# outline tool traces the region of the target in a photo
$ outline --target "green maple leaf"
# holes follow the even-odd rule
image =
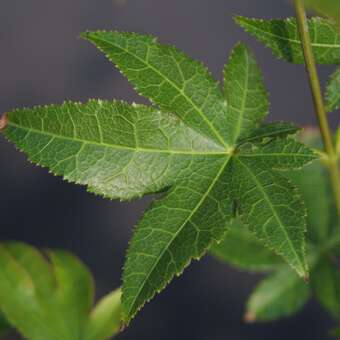
[[[131,242],[124,267],[122,305],[124,322],[129,322],[139,309],[168,283],[176,275],[180,274],[192,259],[199,259],[215,241],[221,241],[236,210],[254,235],[267,247],[284,258],[302,276],[306,276],[308,271],[304,254],[305,211],[299,196],[289,180],[277,171],[301,167],[315,159],[314,152],[287,135],[296,132],[296,128],[283,124],[260,125],[268,112],[269,105],[261,74],[254,57],[243,44],[236,46],[225,69],[224,94],[203,65],[191,59],[173,47],[161,45],[152,37],[131,33],[109,32],[88,32],[82,36],[95,43],[127,77],[141,94],[147,96],[156,106],[130,105],[121,102],[91,101],[86,104],[66,103],[60,106],[41,107],[12,111],[6,118],[5,136],[28,154],[31,161],[47,167],[54,173],[62,176],[69,181],[87,185],[90,191],[107,197],[128,200],[150,193],[161,193],[159,198],[153,202],[138,224]]]
[[[119,331],[121,315],[120,291],[114,292],[107,296],[92,310],[94,290],[92,277],[85,266],[69,253],[61,251],[47,251],[49,262],[35,249],[22,243],[15,242],[0,244],[0,308],[9,323],[25,337],[31,340],[104,340],[110,338]]]
[[[304,57],[296,19],[290,18],[283,20],[267,20],[247,18],[238,16],[235,22],[272,50],[275,56],[288,62],[299,64],[304,64]],[[316,17],[312,17],[308,22],[311,36],[311,43],[317,64],[340,64],[340,33],[335,24],[328,20]]]
[[[329,82],[327,86],[326,97],[326,108],[328,112],[331,112],[336,110],[340,108],[340,66],[332,75]]]

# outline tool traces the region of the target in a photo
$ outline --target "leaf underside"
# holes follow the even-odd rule
[[[86,185],[91,192],[113,199],[129,200],[151,193],[160,193],[139,222],[129,246],[123,275],[122,306],[123,319],[127,324],[143,305],[167,285],[174,276],[181,274],[191,260],[201,258],[214,242],[222,240],[234,215],[236,203],[238,213],[255,237],[269,249],[282,256],[302,276],[308,275],[304,252],[305,215],[303,205],[293,185],[277,171],[300,168],[316,158],[313,152],[289,136],[296,133],[297,128],[288,124],[263,124],[269,105],[260,70],[252,53],[242,44],[237,45],[231,54],[229,65],[225,67],[224,88],[222,92],[203,65],[191,59],[173,47],[159,44],[155,38],[132,33],[110,32],[87,32],[83,36],[98,46],[121,70],[141,94],[148,97],[157,106],[130,105],[123,102],[92,100],[85,104],[70,103],[12,111],[8,116],[8,125],[4,132],[5,136],[26,153],[31,161],[47,167],[54,173],[62,176],[69,181]]]

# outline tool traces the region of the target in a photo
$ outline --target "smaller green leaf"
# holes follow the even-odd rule
[[[283,20],[271,20],[253,19],[239,16],[235,18],[236,22],[248,32],[272,50],[275,56],[288,62],[299,64],[304,64],[304,57],[296,19],[290,18]],[[340,64],[340,34],[335,24],[325,19],[315,17],[308,20],[311,37],[311,42],[317,64]]]
[[[247,312],[245,318],[247,322],[262,321],[271,321],[276,320],[282,317],[288,317],[298,312],[303,307],[310,297],[310,290],[309,286],[296,276],[294,272],[287,267],[285,267],[265,279],[260,283],[252,294],[247,305]]]
[[[240,144],[256,142],[260,142],[264,140],[269,139],[280,137],[285,137],[289,135],[294,135],[300,131],[300,128],[291,123],[281,122],[276,122],[272,123],[265,123],[253,131],[250,135],[245,138],[240,140],[239,143]]]
[[[121,324],[121,290],[119,289],[114,291],[99,301],[95,308],[92,312],[87,327],[85,331],[85,336],[84,340],[100,340],[109,339],[113,336],[119,332]]]
[[[340,272],[332,262],[329,258],[324,257],[318,264],[315,269],[312,276],[312,281],[315,291],[317,297],[320,302],[326,309],[329,312],[338,320],[340,317]]]
[[[240,150],[239,156],[240,158],[255,161],[259,163],[263,163],[263,165],[274,169],[283,170],[300,169],[313,161],[317,158],[316,154],[310,149],[304,145],[293,139],[282,138],[278,138],[266,143],[252,146]]]
[[[311,164],[302,170],[289,173],[289,176],[298,188],[305,202],[307,210],[307,214],[308,236],[311,241],[317,243],[324,242],[329,236],[330,228],[332,227],[330,222],[331,218],[332,207],[331,190],[327,171],[323,165],[318,161]]]
[[[277,265],[282,263],[281,258],[276,255],[267,248],[243,225],[239,219],[236,219],[232,224],[223,241],[219,243],[214,244],[210,250],[213,255],[220,260],[228,263],[236,267],[244,270],[257,271],[261,272],[271,270],[277,266]]]
[[[0,244],[0,309],[9,321],[11,325],[18,329],[22,335],[31,340],[102,340],[109,339],[119,331],[121,318],[121,294],[120,290],[115,291],[103,298],[91,313],[94,291],[92,278],[86,267],[74,256],[64,251],[47,251],[49,262],[34,248],[19,242]],[[0,314],[0,331],[8,327],[5,319]]]
[[[340,108],[340,67],[338,67],[334,74],[333,73],[327,86],[326,97],[326,108],[328,112],[331,112],[336,110]]]

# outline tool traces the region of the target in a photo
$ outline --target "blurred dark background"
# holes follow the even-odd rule
[[[130,101],[142,101],[123,77],[94,47],[78,38],[80,32],[89,29],[117,29],[157,35],[162,42],[174,44],[190,55],[205,62],[217,79],[221,79],[221,71],[229,50],[239,39],[248,42],[254,50],[264,71],[267,85],[271,93],[272,109],[270,120],[291,120],[303,125],[315,123],[312,104],[303,67],[276,61],[266,49],[245,34],[233,22],[233,14],[270,18],[291,16],[293,12],[288,0],[71,0],[48,1],[36,0],[1,0],[0,7],[0,113],[14,108],[39,104],[60,103],[65,99],[84,101],[90,98],[118,98]],[[120,285],[120,278],[126,249],[133,227],[147,204],[147,200],[130,203],[111,202],[87,193],[84,188],[63,182],[61,178],[51,176],[47,170],[34,166],[0,137],[0,178],[1,240],[22,240],[39,247],[62,248],[75,252],[90,268],[96,278],[98,297]],[[297,317],[270,324],[245,325],[242,320],[246,298],[260,277],[236,271],[207,256],[200,262],[193,263],[180,278],[174,280],[167,289],[144,308],[128,329],[118,336],[119,340],[153,340],[193,339],[197,340],[286,339],[326,339],[331,322],[317,304],[312,302]],[[323,83],[332,69],[324,66],[321,71]],[[14,334],[6,339],[19,339]],[[336,119],[334,114],[331,119],[334,123]]]

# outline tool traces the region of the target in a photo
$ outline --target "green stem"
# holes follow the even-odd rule
[[[306,67],[309,77],[315,108],[324,145],[328,158],[328,166],[338,214],[340,217],[340,174],[338,166],[337,157],[333,143],[331,131],[325,106],[318,74],[309,31],[306,12],[303,0],[294,0],[297,20],[304,54]]]

